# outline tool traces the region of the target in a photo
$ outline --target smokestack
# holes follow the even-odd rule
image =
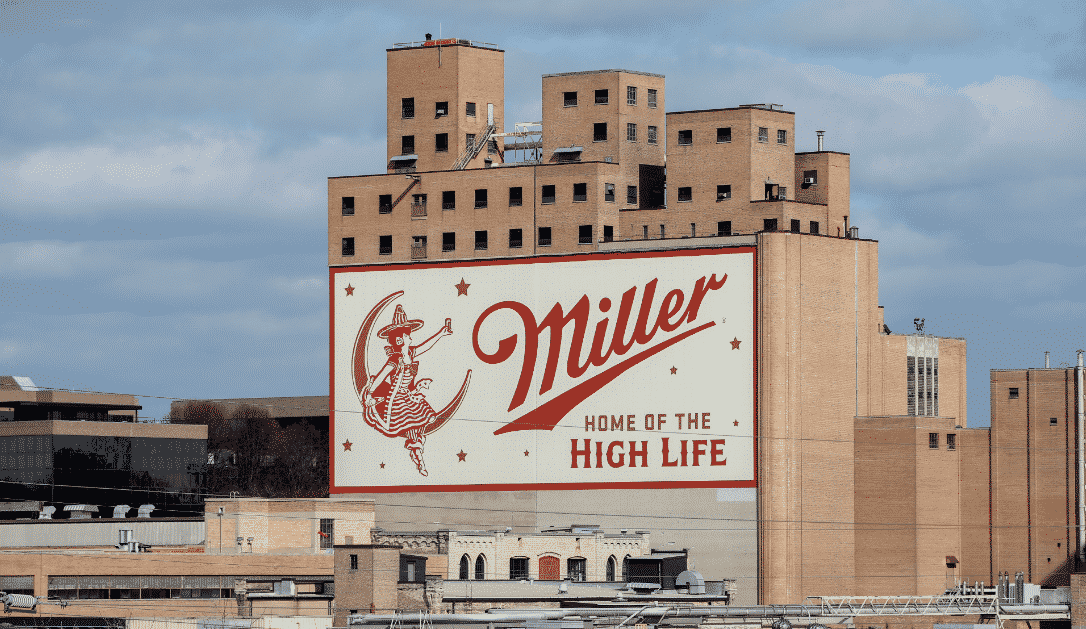
[[[823,138],[825,131],[823,130],[816,130],[817,138],[817,151],[822,153],[823,149]]]
[[[1044,366],[1046,369],[1050,368],[1050,353],[1049,351],[1045,351],[1045,359]]]

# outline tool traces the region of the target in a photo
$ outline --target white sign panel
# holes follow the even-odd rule
[[[755,487],[756,478],[756,287],[755,249],[745,247],[454,262],[418,265],[333,268],[330,272],[331,316],[332,492],[497,490],[629,487]]]

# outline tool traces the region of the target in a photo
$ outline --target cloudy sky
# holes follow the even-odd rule
[[[970,425],[988,424],[988,369],[1042,365],[1044,349],[1053,351],[1053,364],[1074,363],[1074,349],[1086,347],[1086,276],[1082,244],[1086,235],[1086,5],[1080,2],[807,1],[690,3],[662,13],[660,2],[436,2],[351,4],[340,3],[0,1],[0,373],[28,376],[42,386],[139,394],[148,416],[163,416],[170,399],[327,394],[326,177],[381,172],[384,165],[385,47],[422,38],[426,32],[495,43],[506,51],[506,122],[540,119],[540,74],[617,67],[665,74],[670,111],[773,101],[796,113],[797,150],[814,150],[815,129],[827,129],[826,148],[852,154],[852,216],[863,237],[880,239],[881,297],[890,329],[905,333],[922,316],[929,332],[969,340]]]

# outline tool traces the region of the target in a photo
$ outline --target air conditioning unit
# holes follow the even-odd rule
[[[802,181],[806,184],[814,184],[815,182],[815,178],[811,177],[807,177]]]
[[[729,198],[731,196],[727,193],[719,193],[717,196],[717,200],[724,200]]]

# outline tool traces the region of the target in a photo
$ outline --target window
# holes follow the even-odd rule
[[[416,562],[412,561],[406,561],[405,567],[404,582],[415,582]]]
[[[731,185],[717,185],[717,200],[719,201],[731,198]]]
[[[392,196],[389,194],[385,195],[379,195],[379,214],[387,214],[392,212]]]
[[[607,123],[594,123],[593,128],[593,141],[598,142],[607,141]]]
[[[455,210],[456,205],[455,198],[455,191],[442,191],[442,210]]]
[[[352,195],[352,197],[342,197],[342,216],[350,216],[354,215],[355,205],[354,203],[355,199]]]
[[[717,143],[730,143],[732,138],[731,130],[730,126],[725,128],[717,128]]]
[[[658,130],[656,126],[651,126],[651,125],[647,127],[647,143],[652,144],[658,144]]]
[[[576,90],[571,92],[564,92],[564,107],[576,107],[578,103],[577,102],[577,94]]]
[[[731,221],[721,221],[717,223],[717,236],[730,236],[732,232]]]
[[[605,225],[603,233],[603,242],[613,242],[613,226],[609,225]]]
[[[819,228],[820,230],[819,222],[815,221],[810,221],[810,228],[809,232],[816,235],[820,233]]]
[[[523,230],[518,228],[509,230],[509,248],[521,248],[523,245]]]
[[[475,231],[475,250],[487,250],[488,246],[488,232],[484,230],[480,231]]]
[[[358,554],[350,554],[350,570],[358,570]]]
[[[455,251],[455,232],[444,232],[442,238],[442,250],[445,252],[450,252]]]
[[[447,100],[442,102],[437,102],[435,108],[435,118],[447,116],[449,110]]]
[[[523,200],[523,194],[522,187],[509,187],[509,207],[517,207],[522,206]]]
[[[637,125],[634,123],[627,123],[627,140],[630,142],[637,142]]]
[[[423,259],[427,258],[427,236],[413,236],[411,255],[412,259]]]
[[[777,144],[787,144],[787,130],[777,130]]]
[[[647,225],[643,225],[643,233],[642,238],[646,240],[648,239],[648,227]]]
[[[475,567],[474,576],[475,580],[485,580],[485,558],[481,553],[477,558],[475,563]]]
[[[758,134],[758,141],[763,143],[768,142],[768,128],[764,127],[759,127]]]
[[[801,221],[797,219],[791,219],[790,224],[790,233],[800,233],[801,227]]]
[[[630,205],[635,205],[637,202],[637,186],[627,186],[627,197],[626,202]]]
[[[947,435],[947,450],[956,450],[956,434],[951,433]]]
[[[763,219],[763,231],[777,231],[777,227],[778,227],[776,218],[769,219]]]
[[[615,184],[611,183],[605,183],[605,202],[615,202]]]
[[[469,580],[469,566],[470,560],[466,554],[461,557],[459,564],[459,580]]]
[[[475,189],[475,208],[477,209],[486,208],[488,204],[487,199],[487,189]]]
[[[1009,393],[1009,399],[1019,399],[1019,388],[1015,387],[1008,389]]]
[[[403,98],[401,106],[402,118],[406,119],[410,119],[414,118],[414,98]]]
[[[781,200],[787,200],[787,187],[778,186],[778,198]]]
[[[488,154],[492,155],[496,155],[498,152],[497,139],[492,139],[488,141]]]
[[[320,549],[328,549],[333,548],[334,540],[334,519],[321,518],[319,524]],[[352,248],[353,250],[353,238],[352,240]]]
[[[586,559],[582,558],[569,558],[567,561],[567,577],[574,582],[585,582],[587,574],[586,565]]]
[[[647,89],[647,106],[653,109],[657,108],[657,89]]]
[[[573,198],[574,202],[587,202],[587,183],[575,183],[573,186]]]
[[[553,185],[542,185],[542,198],[541,202],[544,204],[551,204],[555,203],[555,191],[556,187]]]
[[[685,145],[692,145],[692,130],[680,130],[678,133],[678,145],[682,146]]]
[[[475,145],[475,134],[471,133],[467,134],[466,135],[465,147],[469,150],[473,149]]]
[[[476,117],[476,103],[472,102],[466,102],[465,115],[471,117]]]
[[[342,238],[342,256],[355,256],[355,246],[353,237]]]
[[[610,556],[607,561],[606,570],[606,575],[605,580],[608,582],[615,582],[617,562],[614,556]],[[652,91],[650,89],[650,94]]]
[[[1057,426],[1058,424],[1058,419],[1054,417],[1052,418],[1050,418],[1050,425],[1053,426]]]
[[[552,231],[550,227],[538,227],[538,240],[537,242],[539,246],[551,246],[552,241],[551,236]]]
[[[406,155],[410,155],[415,153],[414,135],[409,136],[402,136],[401,143],[401,154]]]
[[[448,152],[449,148],[449,133],[440,133],[435,135],[435,152]]]
[[[692,187],[678,187],[677,200],[680,202],[690,202],[692,199]]]
[[[528,558],[524,557],[511,557],[509,566],[510,564],[509,572],[511,580],[525,580],[529,578]]]
[[[659,237],[662,239],[666,237],[666,234],[665,225],[661,224],[660,226],[659,224]]]
[[[817,170],[807,170],[803,172],[803,183],[804,187],[817,184]]]
[[[594,94],[595,98],[595,104],[600,105],[604,105],[608,104],[609,100],[609,95],[607,89],[597,89]]]
[[[626,555],[623,560],[622,567],[622,581],[627,582],[629,581],[629,565],[630,555]]]
[[[634,86],[627,86],[627,104],[634,107],[637,103],[637,88]]]
[[[379,238],[379,255],[392,255],[392,235],[380,235]]]
[[[690,223],[691,232],[690,235],[692,237],[696,237],[696,223]]]
[[[580,225],[578,231],[578,244],[592,244],[592,225]]]
[[[929,433],[929,449],[939,449],[939,433]]]

